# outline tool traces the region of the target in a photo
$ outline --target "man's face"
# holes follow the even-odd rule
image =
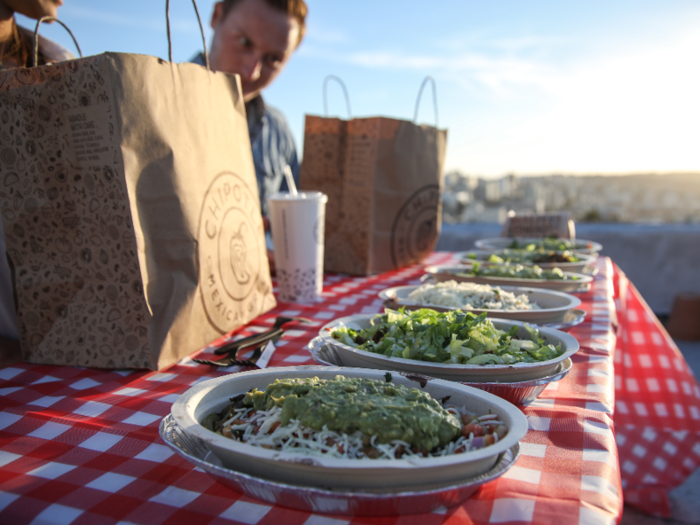
[[[246,102],[256,97],[262,89],[271,83],[283,68],[297,45],[299,36],[299,24],[293,17],[268,5],[264,0],[241,0],[224,16],[222,3],[216,3],[211,25],[215,31],[210,52],[210,61],[212,70],[240,74],[244,98]]]

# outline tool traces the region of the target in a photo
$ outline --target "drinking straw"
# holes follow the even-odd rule
[[[290,193],[294,196],[297,196],[297,190],[296,186],[290,166],[286,165],[284,168],[284,172],[287,182]]]

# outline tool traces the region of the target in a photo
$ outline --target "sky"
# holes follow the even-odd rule
[[[339,84],[329,81],[327,93],[328,116],[343,118],[377,116],[413,120],[420,85],[428,74],[436,81],[438,114],[434,110],[431,90],[427,86],[418,109],[418,122],[448,129],[445,170],[486,177],[559,173],[571,174],[700,171],[700,2],[694,0],[589,0],[582,2],[538,0],[436,0],[430,3],[411,0],[308,0],[307,36],[278,79],[264,93],[266,102],[280,109],[286,116],[303,158],[304,115],[324,115],[323,79],[332,74],[342,79],[349,93],[351,114],[348,110]],[[146,54],[167,59],[164,0],[65,0],[58,17],[72,29],[85,56],[110,51]],[[171,13],[174,61],[187,61],[202,49],[202,40],[190,1],[172,0]],[[58,24],[42,27],[41,33],[74,51],[71,39]],[[214,0],[198,0],[208,44],[212,38],[210,23]],[[19,16],[19,24],[33,28],[35,22]]]

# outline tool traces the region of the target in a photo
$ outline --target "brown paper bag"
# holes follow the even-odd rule
[[[18,322],[23,358],[29,362],[114,368],[162,368],[275,306],[265,247],[262,219],[242,96],[237,77],[211,72],[196,64],[174,64],[142,55],[110,53],[41,67],[0,71],[0,207],[16,293]]]
[[[300,177],[301,189],[321,191],[329,196],[326,210],[324,270],[332,272],[365,275],[396,269],[422,260],[435,248],[441,229],[441,195],[443,184],[442,172],[445,153],[447,131],[406,121],[380,117],[345,120],[307,115],[305,120],[304,153]]]

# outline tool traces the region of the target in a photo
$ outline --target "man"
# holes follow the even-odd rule
[[[267,196],[278,191],[287,191],[284,169],[289,165],[295,178],[298,182],[299,165],[292,134],[282,114],[263,102],[260,92],[272,82],[283,69],[304,35],[307,10],[304,0],[224,0],[215,4],[211,25],[214,31],[210,52],[210,63],[212,70],[240,74],[248,121],[250,138],[263,216],[267,217]],[[204,58],[201,54],[194,61],[204,65]]]

